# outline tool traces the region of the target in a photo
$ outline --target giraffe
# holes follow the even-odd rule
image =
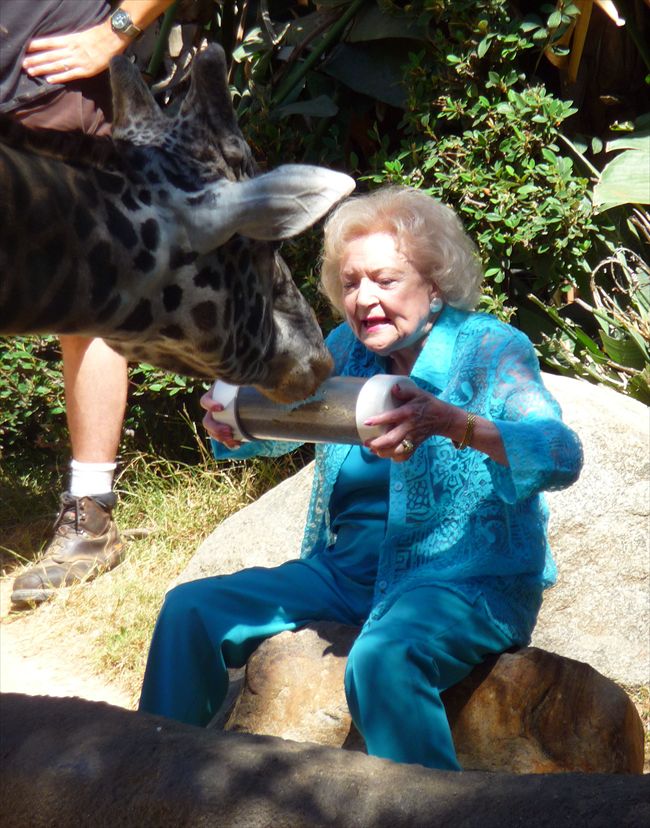
[[[309,396],[329,373],[332,366],[312,309],[296,286],[278,250],[280,242],[307,229],[355,187],[351,177],[318,166],[288,164],[260,175],[236,121],[227,82],[225,54],[220,46],[213,44],[194,58],[189,91],[174,118],[162,113],[134,65],[122,55],[112,59],[110,69],[114,108],[113,136],[106,138],[27,130],[5,117],[0,124],[0,185],[5,214],[0,224],[0,335],[51,333],[102,337],[111,347],[131,361],[147,362],[173,372],[255,386],[275,401],[290,402]]]

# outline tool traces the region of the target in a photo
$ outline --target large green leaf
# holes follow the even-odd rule
[[[317,97],[306,101],[299,101],[276,108],[273,113],[273,117],[286,117],[290,115],[298,114],[310,117],[325,118],[332,117],[338,113],[338,107],[330,97],[325,95],[321,95]]]
[[[650,130],[646,130],[624,135],[607,142],[606,147],[607,152],[630,149],[642,149],[647,148],[650,138]]]
[[[326,73],[358,92],[398,108],[404,109],[406,105],[406,93],[402,82],[403,72],[403,65],[408,57],[402,41],[377,41],[360,44],[340,44],[322,68]]]
[[[613,337],[601,330],[600,335],[605,350],[607,354],[612,360],[620,365],[630,368],[641,370],[645,367],[646,363],[645,355],[640,349],[637,343],[631,338],[627,336],[620,338]]]
[[[627,149],[609,163],[603,170],[599,180],[594,188],[594,200],[596,207],[596,212],[603,212],[611,208],[625,204],[650,204],[650,137],[646,137],[639,142],[634,149]]]
[[[373,4],[363,7],[357,15],[349,32],[344,39],[348,42],[356,42],[397,38],[402,38],[420,40],[427,40],[427,27],[416,17],[403,14],[388,14],[378,5]]]

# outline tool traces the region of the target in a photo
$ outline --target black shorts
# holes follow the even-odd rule
[[[11,116],[30,128],[55,129],[63,131],[81,131],[86,134],[95,135],[110,135],[112,114],[110,86],[108,71],[96,76],[67,84],[65,88],[54,92],[46,97],[35,100],[33,105],[13,110]]]

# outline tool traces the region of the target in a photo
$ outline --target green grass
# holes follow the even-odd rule
[[[116,569],[87,584],[62,590],[53,600],[33,611],[45,636],[54,630],[60,646],[78,648],[103,678],[120,686],[135,700],[138,695],[151,634],[164,594],[193,556],[200,544],[224,519],[253,500],[296,469],[297,460],[259,460],[242,463],[216,464],[203,448],[196,463],[190,465],[145,454],[134,454],[126,459],[115,485],[120,497],[115,516],[121,531],[128,536],[131,530],[144,530],[144,537],[127,541],[125,559]],[[46,539],[57,504],[62,478],[58,469],[40,470],[24,474],[0,473],[0,530],[3,573],[12,577],[29,564]]]

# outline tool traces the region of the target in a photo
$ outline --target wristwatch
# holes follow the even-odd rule
[[[110,17],[111,26],[112,30],[118,34],[127,36],[134,39],[140,36],[144,31],[136,26],[133,22],[129,13],[122,9],[117,8]]]

